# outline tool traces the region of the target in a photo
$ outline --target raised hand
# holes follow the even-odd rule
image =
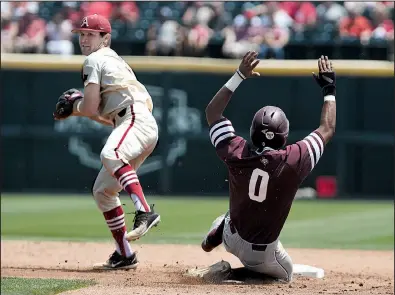
[[[336,83],[336,76],[333,68],[332,63],[327,56],[321,56],[318,60],[318,66],[319,72],[318,76],[313,72],[313,76],[318,85],[321,87],[324,96],[329,95],[335,95]]]
[[[254,70],[261,60],[257,59],[258,53],[254,51],[248,51],[244,56],[242,62],[240,63],[239,70],[242,75],[246,78],[254,76],[260,76],[260,74],[259,73],[254,71]]]

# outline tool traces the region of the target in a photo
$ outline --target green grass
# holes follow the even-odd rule
[[[94,284],[94,281],[80,280],[72,280],[50,279],[26,278],[6,277],[2,277],[1,280],[1,295],[47,295],[58,294],[65,291],[78,289],[89,286]]]
[[[394,249],[394,214],[392,202],[332,201],[315,200],[317,201],[296,201],[280,237],[285,247],[322,248],[375,249],[384,250]],[[69,195],[61,196],[13,195],[4,193],[1,197],[1,227],[3,239],[19,239],[85,241],[111,240],[111,235],[102,216],[91,196],[77,196]],[[228,200],[224,198],[205,198],[185,197],[181,198],[165,197],[149,197],[149,203],[155,203],[155,208],[161,215],[162,221],[158,228],[153,230],[138,243],[174,243],[199,244],[215,218],[226,211],[228,207]],[[122,203],[126,203],[125,212],[134,211],[132,201],[122,196]],[[129,229],[132,225],[133,215],[126,215]]]

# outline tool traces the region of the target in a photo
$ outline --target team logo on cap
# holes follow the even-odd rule
[[[81,24],[81,27],[89,27],[88,22],[88,18],[86,17],[84,17]]]

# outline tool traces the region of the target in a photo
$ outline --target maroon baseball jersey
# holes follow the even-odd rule
[[[260,153],[244,139],[236,134],[231,122],[224,118],[210,125],[210,139],[216,150],[217,154],[227,166],[229,174],[230,206],[230,216],[233,224],[242,238],[251,243],[260,244],[269,244],[277,239],[287,218],[296,193],[302,182],[318,162],[324,151],[324,141],[321,135],[316,130],[302,140],[291,145],[287,145],[284,149],[278,150],[267,148]]]

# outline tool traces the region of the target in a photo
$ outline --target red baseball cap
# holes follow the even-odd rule
[[[111,33],[111,25],[109,21],[104,17],[100,15],[96,14],[92,15],[90,15],[83,18],[80,27],[76,28],[75,27],[72,31],[73,33],[81,31],[94,31],[107,33]]]

